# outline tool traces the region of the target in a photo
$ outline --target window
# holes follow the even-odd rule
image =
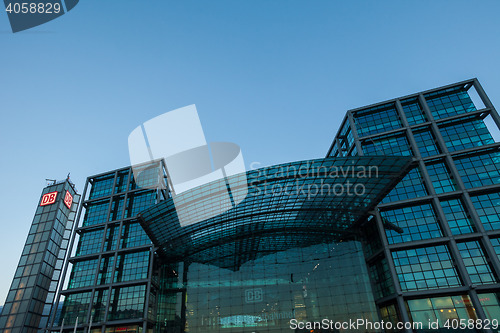
[[[458,242],[457,246],[463,259],[465,265],[470,277],[472,283],[484,284],[493,283],[497,281],[489,265],[482,249],[478,241],[471,241],[473,242],[459,243]]]
[[[85,212],[83,226],[88,226],[106,222],[107,215],[109,206],[109,201],[105,200],[106,201],[101,201],[87,204],[86,210]]]
[[[399,134],[394,136],[388,136],[382,137],[366,140],[362,143],[363,150],[366,155],[382,155],[405,156],[411,156],[412,152],[407,139],[404,134]]]
[[[448,192],[452,192],[458,190],[458,187],[450,172],[445,163],[438,163],[434,164],[428,165],[426,167],[433,186],[437,194]]]
[[[410,300],[407,301],[407,305],[413,322],[423,322],[424,328],[429,321],[434,322],[438,320],[440,328],[443,328],[445,323],[449,320],[457,319],[459,323],[461,319],[477,319],[476,312],[468,295],[460,295],[456,296],[448,296],[429,298]]]
[[[401,127],[401,124],[394,103],[391,103],[356,112],[353,114],[355,121],[357,130],[360,137],[384,132]]]
[[[402,229],[403,233],[400,233],[386,227],[386,233],[389,244],[440,237],[442,236],[442,232],[432,206],[431,204],[424,204],[422,205],[400,208],[392,210],[383,211],[380,213],[384,224],[389,223],[397,226]]]
[[[101,246],[104,231],[102,228],[97,230],[87,231],[83,231],[78,244],[76,252],[76,256],[90,254],[100,252]]]
[[[472,222],[470,218],[466,212],[461,200],[457,199],[452,199],[454,200],[441,201],[441,205],[449,226],[451,230],[452,234],[456,235],[475,232],[475,229]]]
[[[428,128],[424,130],[419,130],[414,132],[413,134],[421,155],[423,157],[431,156],[433,155],[437,155],[441,153],[437,145],[434,137],[432,133]]]
[[[439,129],[449,151],[454,151],[481,146],[492,143],[494,143],[494,140],[489,132],[489,130],[481,119],[470,119],[468,120],[459,122],[455,122],[451,124],[442,126]]]
[[[118,256],[116,268],[114,281],[117,282],[131,281],[134,280],[146,279],[148,275],[149,261],[149,250],[144,252],[122,254]]]
[[[470,188],[491,185],[500,184],[500,152],[492,152],[486,154],[471,156],[461,157],[455,160],[458,171],[464,183],[466,188]]]
[[[424,182],[421,175],[420,169],[418,167],[411,170],[391,191],[382,201],[382,203],[386,203],[409,199],[428,195],[427,191],[424,185]]]
[[[443,245],[438,246],[398,251],[392,253],[400,284],[403,291],[409,291],[442,288],[460,286],[461,282],[455,269],[447,246]]]
[[[487,194],[476,196],[471,197],[471,199],[478,215],[486,231],[500,229],[500,193],[490,193],[492,194]]]
[[[434,118],[439,119],[448,117],[468,112],[475,111],[476,109],[467,92],[461,87],[453,87],[448,89],[423,95]]]
[[[94,178],[91,182],[91,189],[89,199],[93,199],[110,195],[112,194],[114,178],[114,173],[110,174]]]
[[[140,285],[138,286],[120,288],[115,288],[112,290],[110,307],[108,316],[108,320],[130,319],[135,318],[142,318],[144,314],[144,308],[146,285]]]
[[[402,107],[405,114],[408,122],[410,125],[414,125],[419,123],[426,122],[428,121],[418,101],[418,98],[414,98],[402,101],[401,100]]]

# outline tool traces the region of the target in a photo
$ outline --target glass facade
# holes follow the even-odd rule
[[[154,310],[154,304],[150,304],[146,295],[150,295],[149,299],[154,298],[157,292],[157,285],[153,283],[153,262],[155,257],[151,242],[137,221],[137,213],[165,199],[168,194],[158,186],[152,186],[145,188],[138,188],[133,179],[131,167],[88,178],[84,194],[84,199],[80,208],[81,225],[77,228],[72,241],[73,252],[65,268],[67,283],[61,291],[59,302],[61,306],[51,325],[55,330],[72,331],[75,325],[88,328],[91,324],[92,332],[125,332],[152,331],[154,322],[150,315]],[[165,171],[162,162],[156,162],[144,166],[143,179],[153,178],[152,185],[159,179],[165,180]]]
[[[156,332],[283,332],[290,332],[290,320],[294,318],[298,320],[320,321],[324,318],[340,321],[346,318],[361,318],[372,321],[379,320],[361,243],[356,241],[347,241],[340,243],[326,243],[274,253],[244,264],[237,271],[233,271],[206,264],[184,262],[161,267],[161,289]]]
[[[371,222],[382,238],[378,252],[373,250],[373,246],[365,246],[379,311],[386,319],[396,316],[399,321],[438,321],[442,329],[447,319],[499,319],[499,305],[500,241],[500,144],[495,142],[483,120],[490,116],[499,127],[500,118],[477,80],[473,79],[448,86],[363,108],[348,111],[343,126],[352,131],[353,143],[342,151],[337,148],[342,138],[340,131],[327,156],[348,156],[352,154],[361,156],[386,155],[412,155],[418,164],[380,203]],[[478,109],[469,95],[469,89],[474,89],[485,107]]]
[[[436,321],[441,329],[450,320],[500,319],[500,143],[495,143],[483,120],[489,116],[500,126],[500,118],[476,79],[348,111],[325,159],[288,163],[252,171],[244,177],[234,176],[232,191],[248,190],[247,198],[234,208],[214,217],[210,210],[220,211],[218,193],[226,193],[227,183],[213,182],[176,196],[175,204],[169,194],[163,162],[146,165],[140,174],[142,187],[137,185],[129,167],[88,178],[79,213],[80,222],[72,241],[72,254],[64,268],[66,281],[55,304],[61,304],[51,323],[52,332],[73,332],[76,323],[78,333],[122,333],[126,332],[197,333],[291,332],[290,320],[306,321],[363,319],[395,323]],[[376,165],[382,177],[364,177],[346,171],[352,165],[365,166]],[[335,186],[348,182],[361,183],[366,191],[361,195],[348,195]],[[187,206],[199,202],[182,217],[202,222],[180,225],[175,205]],[[478,110],[469,95],[469,89],[475,89],[486,107]],[[334,167],[345,172],[336,177],[329,176]],[[305,168],[308,174],[292,173]],[[361,332],[381,332],[375,329]]]
[[[76,211],[80,197],[76,192],[73,184],[68,180],[56,182],[44,188],[17,268],[14,277],[13,281],[0,317],[0,330],[5,333],[29,333],[42,332],[48,324],[50,318],[55,312],[57,307],[53,306],[62,270],[75,220]]]

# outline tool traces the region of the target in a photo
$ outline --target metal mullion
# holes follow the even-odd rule
[[[114,277],[117,259],[117,252],[116,252],[119,242],[117,240],[117,244],[114,249],[114,254],[109,256],[109,258],[113,256],[113,265],[110,276],[111,280],[108,288],[108,292],[106,304],[105,311],[103,318],[104,323],[108,321],[109,306],[111,302],[112,288]],[[102,250],[104,250],[104,240],[106,237],[108,227],[110,223],[109,219],[109,215],[111,210],[113,199],[113,195],[110,200],[110,205],[108,209],[108,214],[107,218],[105,234],[103,239]],[[116,186],[116,182],[119,171],[122,171],[126,169],[123,169],[115,171],[115,176],[113,184],[113,188],[112,193],[114,194]],[[120,226],[118,234],[118,240],[120,239],[122,222],[120,222]],[[102,326],[102,333],[106,332],[105,331],[105,325]],[[126,191],[128,191],[129,181],[128,179]],[[126,201],[124,197],[124,208]],[[113,226],[116,222],[112,222]]]
[[[384,253],[389,269],[391,277],[394,287],[396,294],[396,305],[399,313],[403,322],[410,322],[410,318],[406,308],[404,300],[402,291],[400,286],[392,256],[384,229],[380,213],[377,209],[373,212],[379,231],[381,240]],[[412,331],[406,328],[405,332],[409,333]]]
[[[462,113],[447,117],[438,119],[435,119],[436,124],[440,125],[444,125],[444,127],[449,126],[449,124],[453,124],[467,121],[467,119],[461,119],[464,118],[469,118],[474,119],[481,118],[481,115],[485,113],[489,114],[491,110],[490,108],[484,108],[474,111],[473,111]]]
[[[327,152],[326,157],[328,157],[331,153],[333,150],[333,148],[336,144],[337,146],[338,151],[340,148],[337,137],[338,138],[340,134],[341,136],[341,131],[344,125],[348,120],[347,114],[342,121],[340,126],[338,130],[336,135],[335,135],[334,139]]]
[[[478,80],[476,78],[474,79],[473,80],[473,86],[481,99],[483,103],[486,107],[490,109],[490,114],[498,128],[500,128],[500,117],[497,112],[491,101],[485,92]]]
[[[87,319],[92,315],[92,309],[94,305],[95,288],[97,283],[99,269],[102,257],[102,253],[104,248],[104,243],[106,236],[107,229],[109,221],[109,217],[113,201],[113,197],[115,190],[118,171],[114,172],[112,187],[111,190],[111,194],[109,198],[108,211],[106,217],[105,227],[103,232],[103,236],[101,239],[101,245],[97,263],[96,272],[94,279],[94,282],[92,287],[90,300],[89,305],[87,312]],[[90,333],[91,328],[89,325],[87,332]],[[82,323],[84,327],[85,332],[85,323]]]
[[[144,311],[143,315],[144,319],[143,326],[143,332],[147,332],[147,324],[149,319],[148,316],[149,305],[149,301],[151,290],[152,279],[154,260],[154,255],[153,246],[151,246],[150,249],[149,267],[148,268],[149,272],[148,273],[148,282],[146,288],[146,293]]]
[[[361,146],[361,142],[360,142],[358,133],[356,125],[354,120],[353,113],[350,111],[347,112],[347,117],[346,121],[348,121],[350,125],[350,130],[353,136],[354,142],[355,145],[358,153],[358,156],[364,156],[364,153]]]

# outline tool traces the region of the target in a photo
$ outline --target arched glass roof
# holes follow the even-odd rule
[[[250,171],[203,185],[161,202],[139,214],[140,223],[158,249],[158,253],[165,259],[172,261],[181,260],[211,264],[224,268],[236,270],[244,263],[270,253],[297,247],[304,247],[324,242],[339,241],[356,235],[356,226],[402,178],[411,168],[412,158],[388,156],[364,156],[360,157],[327,158],[287,163]],[[235,208],[227,202],[228,192],[230,197],[247,195]],[[214,211],[223,213],[213,216]]]

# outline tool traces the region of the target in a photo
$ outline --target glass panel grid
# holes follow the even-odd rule
[[[211,259],[213,265],[232,269],[264,253],[254,249],[257,243],[258,249],[276,251],[285,250],[301,244],[316,244],[320,242],[335,240],[346,232],[352,224],[365,216],[365,211],[375,206],[374,198],[388,189],[401,173],[410,166],[408,158],[363,156],[338,159],[330,158],[289,163],[249,172],[244,178],[239,175],[232,176],[231,183],[244,182],[249,185],[247,197],[231,211],[208,218],[203,218],[213,210],[220,211],[218,203],[214,206],[207,203],[197,209],[187,209],[181,226],[174,208],[184,205],[188,208],[191,202],[199,202],[198,198],[207,201],[207,193],[212,193],[210,201],[227,192],[226,181],[217,181],[177,195],[175,206],[173,200],[166,200],[141,213],[141,224],[153,238],[154,243],[161,247],[160,254],[166,258],[182,256],[187,257],[196,262],[206,262]],[[311,184],[332,185],[348,181],[352,184],[362,182],[366,190],[363,196],[333,195],[327,191],[317,194],[314,198],[301,195],[297,190]],[[348,178],[327,176],[333,171],[356,165],[377,165],[380,173],[384,177],[365,177],[353,179],[351,174]],[[274,195],[264,188],[277,185],[286,190]],[[299,177],[296,170],[309,169],[308,175]],[[221,238],[225,242],[216,249],[207,245],[218,243]],[[235,251],[244,251],[245,255],[235,260]],[[310,230],[308,233],[294,231],[298,228]],[[318,175],[317,169],[322,167],[323,173]],[[329,229],[325,231],[325,225],[329,225]],[[243,235],[249,235],[248,239],[244,239]],[[289,232],[283,233],[285,227]]]
[[[438,327],[443,328],[447,320],[456,320],[460,324],[460,320],[477,319],[474,307],[468,295],[458,295],[456,296],[445,296],[429,298],[410,300],[407,301],[407,305],[410,312],[412,321],[423,323],[425,328],[426,323],[438,321]],[[469,330],[458,330],[461,331],[469,332]]]
[[[144,230],[139,223],[130,223],[132,224],[127,224],[122,227],[121,248],[128,248],[150,244],[151,244],[151,241]]]
[[[93,199],[110,195],[112,194],[114,178],[114,173],[113,173],[111,174],[110,174],[94,178],[93,181],[89,197],[89,199]]]
[[[125,319],[142,318],[144,309],[146,286],[144,285],[137,286],[120,288],[113,288],[111,296],[111,302],[108,316],[108,320],[116,320]]]
[[[137,216],[136,215],[140,212],[150,207],[156,203],[156,193],[153,189],[148,191],[139,192],[129,194],[127,198],[127,207],[125,213],[125,218]]]
[[[87,317],[88,307],[90,303],[91,299],[91,292],[84,292],[66,296],[62,310],[59,325],[61,325],[64,319],[64,323],[75,323],[77,316],[81,321],[85,321]]]
[[[454,191],[458,190],[457,185],[445,163],[437,163],[435,164],[426,165],[427,170],[433,186],[437,194]]]
[[[390,103],[360,111],[356,111],[353,115],[355,120],[357,130],[360,137],[384,132],[401,127],[401,123],[397,112],[394,103]]]
[[[429,129],[425,130],[420,130],[413,132],[414,137],[422,157],[432,156],[433,155],[437,155],[441,153],[436,143],[436,141],[431,131]]]
[[[97,259],[88,260],[79,262],[75,262],[73,266],[68,287],[69,289],[74,288],[78,288],[93,285],[96,271],[97,267]]]
[[[490,239],[490,240],[495,251],[500,261],[500,238],[492,238],[494,239]]]
[[[478,241],[472,241],[474,242],[457,243],[457,246],[463,259],[463,261],[469,274],[472,283],[484,284],[495,283],[497,280],[493,274],[491,269],[480,245]]]
[[[420,123],[428,121],[418,101],[418,98],[412,98],[414,99],[410,99],[402,101],[401,102],[403,110],[406,116],[407,120],[410,125],[414,125]]]
[[[101,258],[101,262],[100,263],[98,276],[97,283],[99,285],[110,283],[112,282],[112,273],[114,260],[114,256],[107,256]]]
[[[486,293],[478,294],[479,299],[487,318],[492,321],[495,319],[499,321],[500,315],[500,292],[494,292],[490,293]]]
[[[467,92],[461,87],[455,87],[443,90],[442,90],[424,95],[431,113],[435,119],[439,119],[448,117],[463,113],[475,111],[476,109]]]
[[[391,244],[418,240],[434,238],[442,236],[442,232],[433,208],[431,204],[422,204],[424,205],[413,206],[384,211],[380,213],[384,223],[388,222],[393,224],[402,229],[402,233],[392,230],[385,229],[388,241]]]
[[[83,226],[89,226],[98,224],[106,222],[107,215],[109,207],[109,201],[108,200],[92,203],[87,204],[87,205],[84,217]]]
[[[459,277],[456,271],[447,246],[443,245],[438,246],[398,251],[392,252],[393,257],[400,284],[403,291],[410,291],[443,288],[457,286],[461,285]]]
[[[391,191],[382,201],[382,203],[386,203],[409,199],[429,195],[425,187],[424,182],[421,175],[420,169],[418,167],[411,170]]]
[[[128,177],[129,171],[128,169],[123,171],[118,172],[115,188],[115,193],[121,193],[125,191],[126,191],[128,183]]]
[[[374,285],[374,294],[376,299],[393,294],[395,290],[386,257],[374,263],[376,264],[369,266],[370,277]]]
[[[91,254],[100,252],[102,240],[104,232],[104,229],[97,229],[99,230],[83,231],[79,240],[76,252],[76,256]]]
[[[115,274],[114,282],[120,282],[138,280],[142,279],[146,279],[148,275],[149,261],[149,250],[144,252],[130,253],[126,254],[122,254],[118,256]]]
[[[454,123],[450,125],[442,126],[439,129],[447,147],[450,152],[481,146],[495,142],[484,122],[480,119],[475,119],[464,122]]]
[[[464,183],[466,188],[470,188],[491,185],[500,184],[500,152],[493,152],[480,155],[461,157],[457,158],[455,161],[458,171]]]
[[[396,134],[398,135],[371,139],[363,141],[362,146],[365,155],[370,156],[382,155],[397,156],[410,156],[413,154],[408,142],[406,135]]]
[[[486,231],[492,230],[496,230],[500,229],[500,193],[492,193],[476,196],[471,196],[471,199],[478,215]]]
[[[462,201],[458,199],[451,199],[453,200],[441,201],[441,205],[449,226],[451,230],[452,234],[457,235],[462,234],[471,233],[476,231],[474,226],[462,203]]]

